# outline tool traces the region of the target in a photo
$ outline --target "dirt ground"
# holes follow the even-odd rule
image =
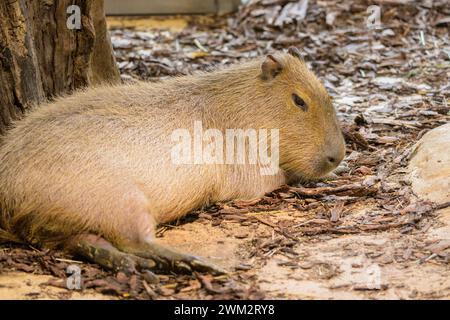
[[[160,227],[158,235],[161,242],[206,258],[230,271],[228,276],[159,274],[159,282],[141,274],[128,276],[109,272],[60,252],[26,247],[6,246],[0,249],[0,299],[261,299],[450,299],[450,202],[448,175],[445,170],[448,139],[428,139],[427,146],[439,151],[429,153],[408,168],[411,159],[420,158],[420,151],[414,151],[413,145],[430,130],[450,121],[450,44],[449,37],[450,9],[446,1],[377,1],[309,1],[305,15],[303,1],[254,1],[231,16],[202,18],[109,19],[109,23],[117,61],[124,81],[143,79],[152,81],[245,60],[257,55],[295,45],[305,54],[305,59],[324,82],[332,97],[342,123],[347,145],[347,156],[342,165],[329,180],[282,187],[260,199],[222,203],[194,212],[182,221]],[[83,291],[66,289],[66,268],[70,265],[80,266]],[[367,7],[372,4],[380,4],[382,25],[377,29],[367,28]]]
[[[447,263],[436,262],[431,251],[419,259],[420,253],[429,252],[422,247],[435,243],[443,243],[450,247],[450,209],[440,211],[437,226],[416,234],[406,235],[396,230],[363,235],[346,235],[335,237],[326,235],[312,239],[308,237],[301,237],[289,255],[269,251],[269,257],[262,262],[258,259],[248,258],[249,248],[264,235],[269,239],[275,236],[271,227],[260,225],[243,226],[235,222],[225,222],[221,228],[212,227],[207,221],[197,221],[181,225],[166,232],[162,241],[178,248],[207,258],[228,270],[239,268],[252,268],[247,274],[252,280],[247,285],[258,284],[265,298],[286,299],[450,299],[450,269]],[[51,280],[60,280],[52,276],[12,271],[0,274],[0,299],[113,299],[115,295],[105,295],[90,289],[80,292],[48,285]],[[289,214],[275,213],[263,213],[264,217],[280,221],[290,220]],[[186,290],[180,298],[196,298],[195,293],[192,297]],[[165,299],[169,297],[173,286],[168,286]],[[355,214],[364,214],[364,211]]]

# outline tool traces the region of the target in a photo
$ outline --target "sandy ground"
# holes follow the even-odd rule
[[[0,274],[0,300],[11,299],[15,300],[32,299],[42,299],[46,300],[51,299],[70,299],[79,300],[77,299],[89,300],[93,299],[98,300],[111,299],[114,297],[99,294],[92,290],[87,290],[82,293],[46,285],[47,282],[52,279],[56,279],[55,277],[44,275],[38,275],[21,272],[9,272]]]
[[[413,247],[416,243],[441,239],[450,235],[450,209],[440,211],[441,228],[430,228],[426,234],[406,236],[396,231],[384,232],[372,235],[347,235],[334,238],[326,236],[311,243],[306,237],[302,243],[294,248],[301,258],[300,268],[291,268],[279,264],[287,260],[283,255],[274,255],[265,262],[267,263],[254,271],[262,290],[267,293],[267,298],[310,299],[366,299],[371,298],[386,299],[437,298],[450,299],[450,268],[446,265],[435,264],[431,261],[421,263],[412,260],[405,262],[401,256],[398,263],[396,253],[401,249],[409,246]],[[254,262],[242,258],[246,253],[246,247],[253,241],[249,240],[244,241],[233,238],[233,233],[246,232],[251,234],[252,230],[236,230],[234,225],[230,223],[229,232],[206,228],[202,223],[194,222],[167,233],[164,241],[185,250],[207,257],[226,268],[235,265]]]
[[[399,257],[395,254],[401,249],[431,240],[447,238],[450,233],[450,209],[440,211],[441,226],[437,228],[430,228],[425,235],[403,235],[395,231],[384,232],[372,235],[348,235],[332,238],[326,236],[311,243],[306,237],[295,249],[301,259],[298,269],[279,264],[287,260],[283,255],[275,254],[267,260],[264,265],[254,268],[254,273],[262,290],[266,293],[266,298],[299,299],[428,299],[450,299],[450,269],[447,265],[435,264],[432,259],[423,263],[413,260],[404,261],[404,257]],[[162,241],[180,249],[205,257],[229,270],[241,264],[252,264],[256,262],[245,258],[247,248],[252,245],[251,234],[257,232],[247,227],[237,227],[235,223],[231,223],[225,228],[209,228],[207,224],[196,221],[166,232]],[[55,277],[18,272],[9,272],[0,275],[0,299],[111,299],[111,296],[99,294],[92,290],[87,290],[81,293],[45,285],[50,279],[59,280]],[[234,235],[244,232],[250,233],[250,239],[237,239]],[[265,225],[260,227],[269,230]]]

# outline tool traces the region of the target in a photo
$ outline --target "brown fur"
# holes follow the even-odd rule
[[[146,83],[90,88],[36,108],[10,130],[0,146],[0,236],[42,244],[59,243],[70,236],[85,233],[95,233],[119,246],[131,242],[147,241],[152,238],[156,224],[177,219],[192,210],[209,203],[236,198],[252,198],[260,196],[287,182],[291,178],[316,178],[324,175],[336,166],[323,166],[322,159],[330,154],[336,157],[338,165],[344,154],[344,143],[331,101],[323,86],[300,59],[284,52],[274,55],[281,67],[273,77],[261,77],[263,58],[218,71],[171,79],[158,83]],[[170,133],[177,128],[192,129],[194,120],[202,120],[204,128],[280,128],[280,173],[273,176],[261,176],[258,165],[173,165],[170,158]],[[305,113],[292,103],[293,92],[301,96],[310,107]]]

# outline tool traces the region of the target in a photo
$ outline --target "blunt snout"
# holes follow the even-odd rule
[[[338,166],[341,161],[343,160],[344,156],[345,153],[340,151],[337,152],[333,153],[332,153],[326,156],[324,160],[326,163],[327,161],[327,166],[331,167],[333,169]]]
[[[341,162],[345,156],[345,142],[342,136],[338,139],[334,139],[334,142],[326,143],[325,151],[321,158],[322,158],[320,162],[320,166],[324,173],[327,173],[335,169]]]

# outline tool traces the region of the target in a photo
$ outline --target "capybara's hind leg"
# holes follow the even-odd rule
[[[154,230],[157,222],[153,219],[146,196],[137,189],[127,188],[115,190],[106,187],[99,190],[97,195],[89,199],[109,199],[101,202],[97,201],[89,204],[88,208],[96,208],[96,212],[91,212],[86,209],[82,211],[86,203],[78,201],[72,203],[83,203],[78,207],[72,208],[71,212],[79,212],[80,220],[87,216],[96,216],[95,222],[90,224],[88,234],[81,233],[72,237],[64,246],[68,249],[108,269],[121,270],[130,273],[137,269],[174,271],[179,272],[205,271],[220,272],[220,269],[211,265],[199,258],[174,251],[155,242],[154,237]]]
[[[157,268],[163,270],[171,270],[177,272],[194,272],[192,271],[209,272],[215,274],[224,274],[227,272],[217,266],[206,261],[199,257],[179,252],[169,247],[164,246],[152,240],[150,240],[143,243],[138,243],[126,246],[123,250],[143,259],[149,259],[157,263]]]
[[[137,269],[144,270],[150,270],[155,268],[156,264],[154,261],[146,259],[142,259],[120,251],[109,242],[103,238],[92,234],[84,234],[71,238],[66,244],[66,249],[73,253],[78,255],[107,269],[117,271],[121,271],[127,274],[133,274]]]
[[[184,273],[196,271],[205,272],[210,272],[216,274],[222,274],[226,272],[217,267],[204,261],[200,258],[190,255],[181,253],[152,241],[142,244],[130,244],[120,250],[115,247],[103,238],[92,234],[85,234],[74,237],[68,242],[66,246],[68,250],[104,267],[104,268],[131,274],[137,270],[144,271],[152,271],[156,270],[182,272]]]

